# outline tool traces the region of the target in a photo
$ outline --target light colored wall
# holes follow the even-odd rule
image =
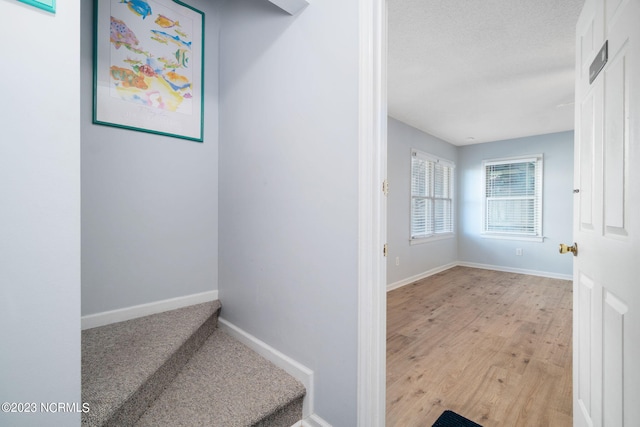
[[[79,413],[46,414],[40,411],[40,402],[80,402],[80,163],[79,56],[80,0],[58,2],[58,12],[54,15],[15,1],[0,1],[0,14],[4,21],[0,28],[0,43],[4,55],[0,75],[2,85],[0,155],[0,326],[0,402],[37,402],[37,413],[0,413],[0,426],[65,426],[80,425]]]
[[[220,258],[219,295],[223,304],[222,317],[313,370],[315,375],[315,412],[336,427],[356,425],[357,336],[358,194],[358,3],[330,0],[314,2],[296,16],[288,15],[269,2],[246,0],[227,2],[222,19],[220,77],[220,203],[219,236]]]
[[[457,261],[458,257],[456,236],[443,240],[436,240],[416,245],[410,245],[410,181],[411,149],[414,148],[451,161],[457,164],[458,153],[457,147],[390,117],[388,121],[388,176],[390,188],[388,199],[388,236],[389,252],[387,262],[387,284],[393,284],[444,265]],[[399,257],[399,265],[395,264]]]
[[[394,119],[389,116],[388,127],[388,172],[390,187],[388,202],[388,230],[389,256],[387,262],[387,283],[391,285],[401,283],[430,270],[458,261],[569,277],[572,272],[572,260],[570,256],[560,256],[557,251],[559,243],[572,243],[573,173],[573,131],[457,147]],[[539,153],[544,155],[543,233],[545,238],[543,243],[482,238],[482,160]],[[456,193],[457,197],[456,214],[457,222],[455,239],[441,240],[414,246],[409,245],[410,198],[410,151],[412,147],[452,161],[456,163]],[[515,256],[516,248],[523,248],[523,256]],[[400,260],[400,265],[396,265],[397,256]]]
[[[543,272],[569,276],[572,272],[572,256],[558,254],[559,243],[572,243],[573,173],[573,131],[459,147],[458,178],[458,229],[459,259],[462,261]],[[482,161],[488,159],[533,154],[544,153],[543,200],[543,234],[545,238],[543,243],[482,238],[480,234],[482,226]],[[523,248],[523,256],[515,256],[515,248]]]
[[[204,112],[205,122],[203,143],[92,124],[93,32],[92,1],[82,2],[82,211],[82,315],[88,315],[217,289],[218,141],[218,61],[219,13],[216,2],[195,0],[188,3],[205,13],[205,97]]]

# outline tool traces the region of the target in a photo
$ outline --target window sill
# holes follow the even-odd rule
[[[508,240],[525,241],[538,242],[542,243],[544,240],[544,236],[534,236],[520,235],[500,234],[496,234],[486,233],[481,235],[482,238]]]
[[[410,245],[417,245],[436,241],[445,240],[456,238],[454,233],[444,233],[442,234],[437,234],[426,237],[414,238],[410,239]]]

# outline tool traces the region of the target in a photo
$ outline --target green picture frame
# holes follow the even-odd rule
[[[178,0],[94,0],[94,78],[93,123],[103,125],[202,142],[204,127],[204,13]]]
[[[22,2],[46,11],[55,14],[56,10],[56,0],[18,0]]]

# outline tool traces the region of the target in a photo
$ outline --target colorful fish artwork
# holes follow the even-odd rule
[[[152,36],[150,39],[163,44],[168,44],[168,40],[165,38],[163,38]]]
[[[110,40],[118,50],[122,45],[130,49],[134,46],[138,45],[139,42],[134,33],[127,26],[123,21],[117,19],[112,16],[110,19],[111,20],[110,31]]]
[[[151,34],[152,33],[157,37],[165,39],[178,45],[179,46],[184,46],[188,48],[191,48],[191,42],[188,42],[183,40],[178,36],[174,36],[166,32],[157,30],[151,30]]]
[[[178,68],[180,68],[180,64],[175,61],[175,60],[162,57],[157,59],[157,61],[163,64],[162,68],[165,70],[174,70]]]
[[[137,74],[132,70],[115,66],[111,66],[110,71],[111,75],[116,81],[120,81],[125,88],[132,87],[140,89],[146,89],[149,87],[145,82],[143,77]]]
[[[162,62],[157,59],[153,58],[147,58],[146,63],[156,74],[162,73],[164,67],[162,64]]]
[[[171,86],[174,91],[182,90],[187,88],[191,86],[189,79],[184,76],[171,71],[164,74],[163,77],[167,83]]]
[[[128,64],[132,64],[130,65],[136,66],[141,64],[141,61],[134,59],[128,58],[123,61],[124,62]]]
[[[159,14],[157,19],[155,21],[156,24],[163,28],[171,28],[177,26],[179,27],[180,25],[178,21],[174,21],[167,17],[163,15]]]
[[[156,75],[156,73],[154,69],[148,65],[147,64],[143,64],[138,67],[139,72],[140,72],[146,76],[149,77],[155,77]]]
[[[175,13],[161,3],[149,0],[109,0],[111,4],[111,50],[109,71],[111,84],[110,95],[121,100],[160,110],[190,114],[194,107],[193,80],[195,71],[192,67],[192,44],[191,40],[192,22],[187,18]]]
[[[146,102],[148,106],[151,106],[157,108],[162,109],[166,108],[166,106],[161,93],[158,91],[153,91],[146,94]]]
[[[135,14],[142,17],[144,19],[152,14],[152,9],[150,5],[144,0],[121,0],[121,3],[127,4],[128,8]]]
[[[175,53],[175,57],[178,63],[181,67],[187,68],[189,59],[188,55],[189,51],[186,49],[178,49]]]

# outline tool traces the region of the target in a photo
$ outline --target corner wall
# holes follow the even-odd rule
[[[0,74],[2,84],[0,157],[0,326],[0,402],[36,403],[35,413],[0,413],[0,426],[72,426],[80,424],[80,414],[76,412],[45,413],[39,403],[58,402],[80,405],[80,111],[79,106],[80,0],[59,1],[55,15],[16,1],[0,1],[0,15],[4,21],[0,29],[0,42],[4,56]]]
[[[314,2],[297,15],[291,16],[267,1],[235,0],[227,3],[222,18],[220,78],[220,258],[219,293],[223,305],[222,316],[228,321],[314,371],[315,413],[336,427],[357,425],[358,259],[358,105],[359,65],[358,2],[327,0]]]
[[[218,67],[219,13],[217,2],[194,0],[188,3],[205,13],[204,143],[92,124],[93,58],[93,30],[92,1],[82,1],[81,61],[82,111],[82,315],[88,315],[210,291],[217,290],[218,238]]]
[[[456,262],[458,258],[458,250],[457,229],[453,237],[414,245],[410,245],[410,217],[411,195],[410,185],[411,149],[414,148],[456,163],[456,174],[459,169],[458,162],[458,147],[423,132],[393,118],[388,117],[388,176],[390,189],[388,199],[388,240],[389,250],[387,262],[387,284],[392,285],[410,281],[426,272]],[[455,192],[458,193],[458,185],[455,181]],[[453,214],[457,215],[458,210],[456,206]],[[395,264],[399,257],[399,265]]]
[[[560,276],[570,276],[572,272],[572,257],[568,255],[560,255],[557,250],[560,243],[572,243],[573,175],[573,131],[471,145],[459,147],[458,190],[458,223],[459,237],[458,244],[459,260],[463,262],[502,267],[521,270],[538,271]],[[493,239],[481,237],[482,223],[482,160],[526,155],[539,153],[544,154],[543,199],[543,227],[544,243],[535,242]],[[523,248],[523,256],[515,256],[516,248]]]
[[[573,175],[573,131],[464,146],[455,146],[390,117],[388,121],[388,172],[390,189],[388,201],[388,232],[389,254],[387,261],[387,283],[389,289],[407,284],[448,267],[458,264],[499,269],[564,278],[569,278],[572,273],[572,260],[570,256],[559,256],[557,247],[561,243],[572,243]],[[482,238],[482,161],[488,159],[535,154],[544,154],[543,199],[543,233],[545,238],[543,243],[524,241]],[[456,177],[455,186],[456,202],[455,211],[456,221],[455,238],[435,241],[417,245],[410,246],[410,153],[411,147],[456,162]],[[516,247],[523,250],[523,256],[516,256]],[[396,265],[397,256],[400,262]]]

